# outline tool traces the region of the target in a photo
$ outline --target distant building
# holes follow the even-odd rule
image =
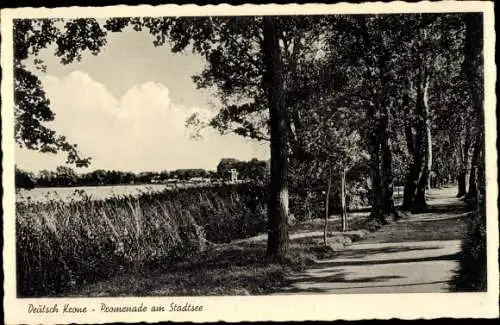
[[[238,180],[238,171],[234,168],[233,167],[230,171],[231,175],[231,181],[232,183],[236,183]]]
[[[168,184],[174,184],[178,182],[178,179],[174,178],[171,178],[164,180],[163,183]]]
[[[189,179],[191,182],[198,183],[207,183],[211,182],[211,179],[210,178],[198,177],[194,177]]]

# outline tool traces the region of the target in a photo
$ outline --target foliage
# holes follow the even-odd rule
[[[459,266],[454,277],[453,278],[451,284],[453,290],[458,292],[481,291],[487,291],[486,239],[486,227],[485,216],[483,215],[472,214],[469,223],[468,235],[462,242],[462,250],[459,256]]]
[[[178,182],[188,181],[194,178],[208,178],[211,180],[215,179],[216,173],[202,169],[179,169],[170,171],[152,172],[142,172],[138,173],[98,169],[90,172],[77,174],[70,166],[58,166],[56,171],[42,170],[36,175],[32,175],[37,187],[55,187],[78,186],[93,186],[106,185],[133,184],[148,184],[154,182],[159,183],[173,181]]]
[[[36,183],[35,175],[33,174],[17,168],[17,166],[16,165],[15,172],[15,185],[16,189],[19,188],[27,189],[29,190],[34,188]]]
[[[226,179],[230,179],[230,170],[235,169],[238,173],[238,179],[249,180],[255,183],[261,183],[265,181],[268,177],[269,172],[268,163],[264,161],[260,161],[255,158],[249,161],[240,161],[236,159],[228,158],[222,158],[217,167],[217,174],[219,178]]]
[[[27,69],[25,61],[32,58],[37,69],[45,72],[46,66],[37,56],[40,50],[51,45],[55,45],[55,55],[61,58],[61,63],[66,64],[81,59],[81,52],[89,51],[96,56],[99,52],[100,48],[106,44],[106,32],[102,30],[95,19],[71,19],[65,22],[60,19],[15,19],[14,24],[14,102],[15,124],[15,140],[17,145],[42,152],[56,153],[62,151],[67,153],[67,162],[80,167],[90,165],[90,158],[82,156],[77,149],[77,145],[69,142],[64,135],[59,135],[46,124],[54,119],[55,115],[50,108],[50,102],[37,75]]]

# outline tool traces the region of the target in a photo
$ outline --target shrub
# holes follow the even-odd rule
[[[471,214],[468,235],[462,242],[462,251],[459,258],[459,266],[451,283],[452,289],[459,292],[478,291],[487,291],[486,256],[486,228],[485,217],[483,213],[478,214],[476,212]]]
[[[121,271],[137,271],[146,266],[153,267],[159,263],[172,263],[177,260],[187,258],[203,249],[205,241],[222,242],[254,235],[265,229],[265,199],[261,188],[245,184],[207,188],[190,188],[143,195],[136,197],[115,197],[104,200],[83,199],[66,202],[59,201],[39,202],[17,202],[16,207],[16,240],[18,296],[50,296],[70,288],[112,276]]]

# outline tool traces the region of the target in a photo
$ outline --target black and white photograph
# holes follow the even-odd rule
[[[253,316],[234,315],[226,320],[266,320],[302,318],[280,303],[321,309],[321,320],[348,319],[374,301],[398,301],[412,318],[428,315],[446,317],[456,299],[457,314],[469,315],[475,305],[483,317],[498,317],[498,235],[494,41],[492,3],[453,5],[392,10],[392,3],[369,7],[324,5],[316,11],[314,6],[257,6],[194,10],[129,7],[113,8],[2,10],[2,117],[4,213],[4,266],[6,295],[24,318],[15,318],[16,309],[10,310],[10,319],[30,323],[105,322],[113,317],[122,321],[190,319],[227,319],[220,315],[205,316],[223,308],[258,312]],[[328,298],[350,303],[351,312],[332,305],[324,311]],[[411,300],[432,303],[429,294],[449,306],[420,306]],[[366,309],[369,317],[391,318],[391,314]],[[227,307],[209,305],[221,300],[231,301]],[[310,310],[302,317],[314,321],[314,312]],[[251,300],[268,306],[251,308]],[[404,310],[394,311],[393,317],[404,317]]]

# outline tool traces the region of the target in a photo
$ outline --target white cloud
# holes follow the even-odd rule
[[[184,107],[171,102],[169,89],[162,84],[151,81],[129,88],[121,98],[115,98],[104,85],[95,81],[86,72],[74,71],[65,77],[59,78],[48,76],[41,78],[44,88],[51,102],[51,106],[56,115],[55,121],[50,125],[60,133],[66,135],[71,142],[77,143],[84,154],[92,157],[92,169],[98,168],[139,171],[184,168],[201,168],[214,169],[221,157],[232,157],[247,160],[253,158],[268,159],[268,148],[267,144],[258,143],[233,135],[222,136],[213,130],[207,130],[202,140],[193,140],[185,126],[186,118],[196,111],[202,116],[209,116],[214,113],[206,109]],[[35,171],[45,168],[52,169],[64,162],[64,155],[55,156],[18,149],[16,162],[20,167]]]

